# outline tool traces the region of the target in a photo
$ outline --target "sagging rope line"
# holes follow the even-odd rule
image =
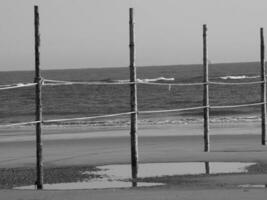
[[[252,106],[256,106],[266,104],[266,102],[258,102],[260,103],[243,104],[236,105],[222,106],[206,106],[194,107],[178,109],[168,110],[162,110],[146,111],[139,111],[136,113],[140,114],[144,114],[157,113],[175,112],[184,111],[196,110],[206,108],[215,109],[230,108],[247,107]]]
[[[126,115],[134,114],[136,112],[128,112],[124,113],[120,113],[107,115],[96,116],[86,117],[77,118],[61,119],[46,120],[40,121],[23,122],[19,123],[9,124],[0,125],[0,129],[2,127],[8,127],[15,126],[32,124],[43,123],[60,122],[69,121],[86,120],[91,119],[95,119],[111,117]],[[266,104],[266,102],[258,102],[260,103],[242,104],[238,105],[220,106],[206,106],[194,107],[178,109],[166,110],[161,110],[143,111],[139,111],[136,113],[141,114],[147,114],[158,113],[177,112],[185,111],[196,110],[206,108],[215,109],[230,108],[245,107],[252,106],[256,106]]]
[[[180,109],[164,110],[156,110],[152,111],[154,110],[150,111],[138,111],[137,113],[141,114],[145,114],[160,113],[174,112],[187,111],[192,110],[196,110],[206,108],[206,106],[201,106],[199,107],[182,108]]]
[[[33,121],[29,122],[24,122],[18,123],[8,124],[0,125],[0,127],[9,127],[16,126],[25,125],[34,124],[41,123],[41,121]]]
[[[94,119],[103,118],[112,117],[126,115],[133,114],[136,112],[127,112],[125,113],[121,113],[106,115],[97,116],[85,117],[77,118],[61,119],[45,120],[42,122],[45,123],[57,122],[72,121],[83,120]]]
[[[139,82],[118,82],[114,83],[102,82],[79,82],[63,81],[53,80],[43,79],[42,81],[42,85],[47,86],[51,86],[70,85],[76,85],[74,84],[81,85],[128,85],[135,84],[154,85],[165,86],[169,86],[169,88],[172,86],[195,86],[208,84],[217,85],[247,85],[258,84],[267,83],[263,81],[249,82],[238,82],[240,83],[234,82],[229,83],[225,82],[214,82],[214,81],[198,83],[159,83]],[[0,85],[0,90],[5,90],[19,88],[35,86],[38,83],[24,83],[26,84],[6,85]]]
[[[75,118],[63,119],[61,119],[46,120],[40,121],[24,122],[11,124],[1,125],[0,126],[0,127],[4,127],[15,126],[31,124],[42,123],[60,122],[69,121],[86,120],[90,119],[94,119],[103,118],[119,116],[126,115],[134,114],[136,112],[128,112],[124,113],[120,113],[107,115],[96,116],[86,117]]]
[[[192,86],[199,85],[203,85],[206,83],[152,83],[140,81],[134,82],[81,82],[69,81],[65,81],[53,80],[45,79],[44,81],[44,85],[54,86],[63,85],[73,85],[77,84],[82,85],[123,85],[140,84],[154,85],[171,86],[169,85],[178,86]],[[47,82],[49,83],[46,83]]]
[[[24,83],[26,84],[23,84],[19,85],[21,84],[13,85],[2,85],[0,86],[0,90],[5,90],[18,88],[29,87],[34,86],[38,83]]]
[[[64,81],[54,80],[44,79],[44,85],[52,86],[67,85],[76,85],[74,84],[81,85],[125,85],[134,84],[134,82],[98,82],[100,81],[92,82],[85,82],[87,81],[83,82],[69,81]]]
[[[155,85],[170,86],[194,86],[203,85],[207,84],[205,82],[197,83],[159,83],[143,82],[135,82],[138,84],[151,85]]]
[[[150,85],[169,86],[195,86],[208,84],[219,85],[247,85],[267,83],[264,81],[246,82],[218,82],[212,81],[206,82],[188,83],[155,83],[139,81],[135,82],[92,82],[82,82],[70,81],[66,81],[54,80],[44,79],[44,85],[54,86],[59,85],[73,85],[77,84],[84,85],[124,85],[137,84]]]
[[[243,107],[256,106],[266,104],[266,102],[257,102],[259,103],[244,104],[235,105],[231,105],[225,106],[226,105],[220,106],[208,106],[212,109],[216,109],[229,108],[234,108]]]

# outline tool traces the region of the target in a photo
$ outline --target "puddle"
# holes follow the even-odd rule
[[[252,188],[263,188],[267,189],[267,184],[243,184],[245,185],[240,185],[237,187],[244,188],[249,188],[247,189]]]
[[[246,168],[252,165],[257,164],[254,163],[230,162],[187,162],[183,163],[149,163],[139,164],[139,168],[138,177],[142,178],[160,176],[183,175],[192,175],[207,174],[230,173],[236,173],[247,172]],[[127,179],[131,178],[131,167],[127,163],[123,165],[108,165],[97,167],[97,168],[102,170],[97,174],[101,175],[105,175],[112,178],[121,179]]]
[[[139,168],[138,177],[141,178],[161,176],[184,175],[216,174],[221,173],[236,173],[247,172],[247,167],[248,167],[257,163],[228,162],[188,162],[184,163],[149,163],[139,164]],[[80,182],[70,183],[48,184],[44,184],[44,189],[68,190],[69,189],[93,189],[116,188],[127,188],[132,187],[133,182],[129,181],[131,177],[131,165],[127,164],[123,164],[119,165],[108,165],[96,167],[101,171],[93,172],[80,172],[87,174],[92,174],[100,175],[102,178],[91,179]],[[149,187],[154,186],[165,185],[162,183],[152,183],[138,182],[137,187]],[[18,187],[14,189],[34,189],[34,185],[28,186]]]

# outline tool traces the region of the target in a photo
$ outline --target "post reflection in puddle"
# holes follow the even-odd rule
[[[254,163],[230,162],[187,162],[183,163],[181,162],[179,163],[140,163],[139,166],[138,178],[157,177],[163,176],[184,175],[216,174],[221,173],[236,173],[247,172],[247,167],[256,164]],[[107,165],[96,167],[100,170],[96,172],[80,172],[86,174],[92,174],[99,175],[103,178],[97,178],[74,183],[45,184],[43,189],[56,189],[60,190],[75,189],[94,189],[117,188],[143,187],[165,185],[162,183],[153,183],[137,182],[137,179],[131,180],[131,164],[122,164],[120,165]],[[22,186],[15,189],[34,189],[34,186]]]
[[[210,173],[210,167],[209,162],[205,162],[205,171],[208,176]]]

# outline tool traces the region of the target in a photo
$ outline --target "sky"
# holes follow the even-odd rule
[[[202,25],[207,24],[208,30],[209,60],[213,63],[259,61],[259,27],[266,27],[267,33],[267,0],[261,0],[129,0],[0,0],[0,71],[13,70],[34,70],[34,36],[33,17],[34,5],[38,5],[40,13],[41,51],[41,69],[83,68],[114,67],[127,67],[129,63],[129,52],[128,48],[129,38],[129,29],[128,18],[129,7],[133,7],[135,12],[136,62],[136,66],[195,64],[202,63]]]

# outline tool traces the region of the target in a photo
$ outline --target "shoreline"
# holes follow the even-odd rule
[[[129,137],[130,127],[118,126],[93,126],[95,127],[84,125],[43,125],[43,140],[62,140],[60,139],[68,140],[75,139],[90,138]],[[203,136],[203,123],[172,124],[165,123],[156,125],[140,124],[138,126],[138,135],[141,137],[150,137],[173,136]],[[230,121],[211,122],[210,125],[210,135],[261,135],[261,128],[260,121]],[[29,141],[35,141],[35,126],[33,125],[31,126],[18,126],[14,127],[0,128],[0,143],[10,142]]]
[[[162,125],[195,124],[199,124],[203,123],[203,115],[188,115],[184,113],[178,113],[164,113],[148,114],[144,114],[138,115],[138,125],[145,126]],[[97,119],[81,120],[71,120],[63,122],[51,122],[43,123],[43,126],[48,126],[46,127],[53,126],[82,126],[95,128],[102,127],[128,127],[130,124],[130,117],[128,116],[122,117],[117,116],[113,117],[109,117]],[[248,122],[258,122],[262,119],[260,113],[254,113],[250,115],[246,114],[222,115],[210,115],[210,123],[225,123]],[[5,123],[1,122],[0,126],[4,127],[5,124],[13,124],[30,121],[34,121],[34,119],[28,119],[27,116],[24,120],[22,117],[19,121],[5,121]],[[57,116],[59,117],[54,117],[46,119],[43,120],[58,119],[71,119],[74,117],[67,117]],[[16,127],[30,127],[35,125],[30,124],[28,125],[19,125]]]
[[[203,135],[177,135],[177,129],[169,129],[174,131],[162,136],[166,129],[147,129],[143,134],[139,134],[139,163],[169,162],[210,161],[237,161],[244,162],[267,161],[266,146],[261,146],[261,139],[260,134],[249,134],[251,131],[255,131],[253,127],[249,130],[247,124],[242,124],[245,126],[240,126],[236,128],[231,128],[235,134],[227,134],[211,135],[211,152],[204,152]],[[116,131],[85,133],[74,135],[73,132],[65,133],[70,129],[60,130],[56,133],[53,132],[44,136],[43,145],[44,166],[94,165],[119,164],[126,164],[130,162],[130,138],[129,131]],[[27,167],[35,165],[36,157],[35,152],[36,148],[34,130],[32,130],[32,135],[21,136],[20,134],[29,133],[24,130],[24,132],[18,132],[12,136],[2,136],[0,146],[0,167]],[[192,133],[193,128],[184,129],[184,132]],[[194,132],[202,132],[199,127],[195,127]],[[222,133],[227,129],[221,128]],[[9,137],[5,141],[3,137]]]

